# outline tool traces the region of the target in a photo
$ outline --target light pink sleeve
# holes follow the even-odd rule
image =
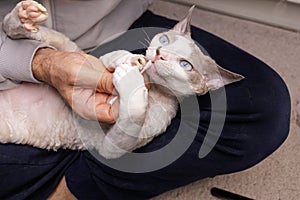
[[[34,56],[36,51],[40,48],[44,47],[48,47],[49,45],[37,41],[26,39],[17,40],[13,40],[6,36],[6,34],[1,30],[0,31],[0,90],[10,89],[16,86],[23,81],[37,83],[41,83],[35,79],[32,73],[31,66],[32,60]]]

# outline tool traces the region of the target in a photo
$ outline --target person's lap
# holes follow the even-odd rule
[[[289,131],[290,105],[290,99],[286,86],[279,76],[268,66],[252,56],[217,37],[197,28],[192,28],[192,37],[207,50],[209,54],[220,66],[245,76],[245,80],[226,87],[227,113],[225,124],[219,140],[212,150],[206,157],[199,159],[199,151],[205,137],[209,124],[214,122],[211,118],[211,112],[218,112],[219,109],[212,111],[210,95],[205,95],[198,98],[200,113],[200,124],[179,119],[184,114],[184,119],[191,119],[197,116],[193,112],[189,113],[183,110],[172,122],[167,131],[147,145],[137,150],[137,152],[150,152],[161,148],[171,142],[176,135],[179,124],[186,134],[190,131],[198,129],[196,137],[186,152],[178,159],[169,165],[161,169],[146,173],[128,173],[115,170],[110,168],[96,159],[87,151],[82,152],[62,151],[55,153],[24,146],[10,145],[0,145],[0,159],[1,180],[8,180],[7,184],[0,182],[0,186],[10,185],[10,191],[1,191],[0,196],[13,194],[12,192],[24,190],[29,194],[27,188],[35,188],[30,190],[34,198],[42,197],[41,192],[48,194],[61,178],[65,174],[69,189],[80,199],[94,198],[125,199],[144,199],[192,182],[207,177],[239,171],[253,166],[275,151],[285,139]],[[131,28],[145,27],[157,27],[158,26],[170,28],[174,25],[174,21],[146,12]],[[13,190],[14,181],[24,173],[29,175],[25,177],[26,179]],[[222,94],[219,90],[212,95],[222,100]],[[13,166],[12,171],[8,171],[9,166]],[[50,184],[49,188],[45,189],[45,184]],[[32,165],[36,168],[27,168]]]
[[[0,144],[0,199],[44,199],[49,196],[64,175],[65,171],[73,162],[79,156],[77,152],[65,150],[60,150],[57,152],[39,149],[24,145],[6,144]]]
[[[227,113],[225,125],[218,143],[206,157],[199,159],[198,154],[210,122],[211,112],[210,96],[206,95],[198,98],[201,113],[199,129],[195,139],[187,151],[177,160],[168,166],[159,170],[147,173],[127,173],[114,170],[99,162],[87,152],[82,155],[82,161],[78,161],[78,165],[88,171],[93,178],[85,180],[86,185],[93,185],[99,188],[99,194],[87,193],[92,196],[80,196],[85,193],[80,182],[75,180],[78,171],[71,168],[67,173],[67,179],[71,190],[80,197],[93,197],[93,195],[103,195],[111,199],[140,199],[147,198],[203,178],[239,171],[253,166],[277,149],[287,136],[289,131],[290,101],[288,92],[284,83],[278,75],[269,67],[254,57],[224,41],[200,29],[192,28],[192,37],[205,48],[218,64],[227,69],[244,75],[246,79],[241,82],[226,87]],[[144,147],[139,149],[138,152],[147,152],[159,149],[171,142],[175,135],[180,121],[180,114],[174,120],[166,132]],[[150,13],[146,13],[143,17],[134,24],[131,28],[146,27],[164,27],[171,28],[175,22],[158,16],[154,16]],[[189,131],[190,126],[198,127],[198,124],[193,124],[182,122],[183,130]],[[213,93],[217,97],[223,95],[219,91]],[[196,116],[190,114],[188,119]]]

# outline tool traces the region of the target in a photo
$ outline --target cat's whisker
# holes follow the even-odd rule
[[[145,34],[147,38],[147,40],[145,38],[145,40],[150,42],[147,42],[150,44],[151,39],[150,38],[148,34],[147,33],[143,27],[142,30]]]
[[[151,42],[147,39],[145,38],[146,43],[147,41],[148,46],[149,46]]]
[[[148,46],[144,43],[141,41],[138,42],[145,48],[148,48]]]

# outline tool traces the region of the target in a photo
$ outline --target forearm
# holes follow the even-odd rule
[[[32,66],[32,73],[35,79],[46,83],[51,84],[50,71],[50,70],[54,70],[53,67],[53,61],[51,60],[51,56],[55,53],[53,49],[47,48],[42,48],[38,50],[37,49],[36,53],[33,58],[31,68]]]

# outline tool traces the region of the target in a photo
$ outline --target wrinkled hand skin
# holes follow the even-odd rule
[[[74,111],[82,117],[91,120],[96,120],[107,123],[114,123],[118,114],[118,107],[117,103],[112,106],[108,103],[112,97],[111,96],[114,89],[112,81],[112,71],[108,71],[100,60],[84,53],[76,52],[64,52],[55,50],[48,48],[44,48],[37,51],[32,63],[32,71],[35,78],[52,86],[56,89]]]

